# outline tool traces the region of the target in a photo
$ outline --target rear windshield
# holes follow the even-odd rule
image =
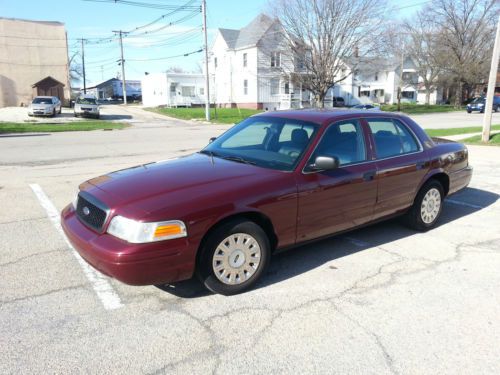
[[[97,104],[95,99],[93,98],[78,98],[76,102],[78,104],[94,105]]]
[[[52,98],[34,98],[32,102],[34,104],[52,104]]]

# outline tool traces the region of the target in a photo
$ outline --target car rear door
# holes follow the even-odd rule
[[[374,212],[374,219],[397,213],[411,206],[419,185],[429,168],[428,157],[417,137],[408,126],[398,119],[388,118],[367,118],[366,122],[372,138],[376,160],[378,187],[377,201]]]
[[[301,242],[325,236],[363,224],[371,220],[377,195],[376,168],[376,162],[372,160],[371,150],[367,147],[369,134],[365,124],[364,126],[359,119],[354,119],[336,122],[330,125],[325,131],[316,148],[309,159],[303,171],[297,175],[298,195],[298,210],[297,241]],[[340,159],[340,167],[329,171],[315,171],[307,166],[312,164],[317,156],[334,156]]]

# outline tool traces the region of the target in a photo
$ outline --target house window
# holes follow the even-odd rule
[[[412,91],[403,91],[402,94],[402,98],[409,99],[414,99],[414,92]]]
[[[199,95],[204,95],[204,88],[199,88]]]
[[[289,94],[290,92],[290,86],[288,80],[286,83],[285,81],[284,88],[284,92],[285,94]]]
[[[182,94],[182,96],[189,97],[194,97],[195,95],[195,87],[193,86],[182,86],[181,90]]]
[[[278,95],[279,93],[279,83],[280,83],[278,78],[272,78],[270,81],[270,87],[271,95]]]
[[[243,89],[244,95],[248,95],[248,80],[245,79],[243,82]]]
[[[171,83],[170,86],[170,92],[171,94],[175,94],[176,92],[176,85],[175,83]]]
[[[375,75],[374,80],[377,81],[378,81],[378,72],[376,72]]]
[[[247,67],[247,53],[244,53],[243,56],[243,67]]]
[[[218,64],[218,62],[217,57],[214,57],[214,67],[217,68]]]
[[[280,67],[281,65],[281,53],[279,52],[272,52],[271,55],[271,67]]]

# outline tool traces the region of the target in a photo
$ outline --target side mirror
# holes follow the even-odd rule
[[[209,139],[209,143],[211,143],[217,139],[217,137],[212,137]]]
[[[313,170],[332,170],[338,168],[340,163],[339,164],[339,160],[337,157],[318,156],[315,160],[314,164],[311,166]]]

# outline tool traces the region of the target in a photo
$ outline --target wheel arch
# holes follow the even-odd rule
[[[439,170],[434,170],[430,172],[423,178],[421,183],[416,191],[415,198],[420,190],[426,183],[432,179],[434,179],[441,183],[441,184],[443,188],[443,192],[445,197],[448,195],[450,184],[450,179],[448,175],[444,170],[438,169]]]
[[[216,229],[225,224],[231,221],[241,219],[245,219],[253,222],[261,227],[264,231],[268,237],[271,247],[271,252],[273,252],[277,246],[278,240],[273,224],[269,217],[262,213],[257,211],[244,211],[242,212],[234,213],[225,217],[221,218],[208,229],[203,236],[198,248],[196,258],[198,263],[199,258],[201,254],[201,250],[209,237]]]

